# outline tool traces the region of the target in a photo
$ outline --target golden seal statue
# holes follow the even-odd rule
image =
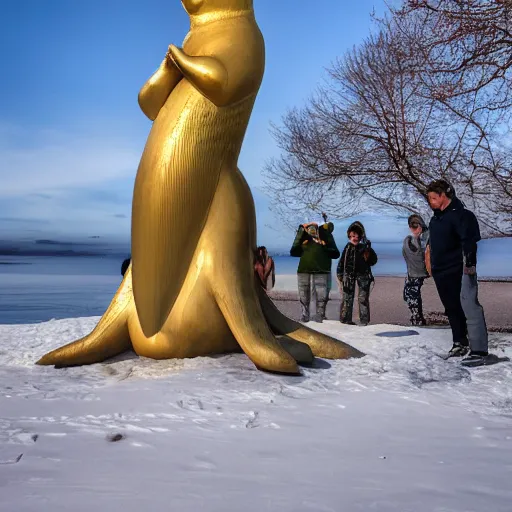
[[[264,41],[255,19],[252,0],[182,0],[183,5],[190,16],[190,29],[181,48],[171,45],[162,63],[138,94],[142,112],[154,121],[136,174],[132,210],[132,262],[109,307],[93,331],[83,338],[46,354],[37,363],[61,367],[99,362],[132,348],[139,355],[156,359],[195,357],[243,350],[259,369],[298,374],[297,362],[307,362],[314,355],[326,358],[344,358],[362,356],[361,352],[342,342],[312,330],[283,316],[256,281],[253,264],[256,247],[256,224],[254,202],[249,188],[236,163],[264,71]]]

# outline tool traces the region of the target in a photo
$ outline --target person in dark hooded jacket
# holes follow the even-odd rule
[[[427,325],[423,313],[421,290],[425,279],[429,277],[426,265],[425,257],[425,253],[428,242],[429,232],[428,227],[419,214],[413,214],[408,219],[408,223],[411,233],[404,239],[402,251],[407,267],[407,275],[404,286],[403,297],[411,313],[411,324],[416,326]]]
[[[438,180],[431,183],[427,190],[428,200],[434,213],[429,225],[430,237],[429,241],[431,268],[431,272],[451,327],[453,338],[453,345],[447,357],[459,357],[467,355],[470,349],[470,355],[462,361],[469,366],[490,363],[490,358],[497,357],[488,354],[488,335],[483,309],[478,300],[478,286],[476,269],[477,259],[477,243],[481,238],[478,222],[475,215],[465,208],[464,204],[456,197],[453,186],[445,180]]]
[[[121,275],[124,277],[125,274],[128,269],[131,262],[131,257],[126,259],[122,262],[121,269]]]
[[[254,268],[255,272],[260,284],[267,292],[272,290],[275,284],[275,264],[273,258],[269,255],[266,246],[259,246],[256,251],[255,255]]]
[[[314,222],[299,225],[296,236],[290,251],[290,256],[300,257],[297,273],[299,297],[302,311],[301,322],[309,322],[310,316],[311,284],[316,295],[316,322],[322,322],[325,318],[325,312],[331,286],[331,276],[332,260],[338,258],[340,254],[333,236],[334,224],[330,222],[319,225]]]
[[[340,290],[343,296],[340,312],[340,320],[342,323],[354,325],[352,319],[356,282],[358,287],[359,317],[360,325],[367,325],[370,321],[370,310],[369,297],[371,284],[374,280],[371,268],[376,264],[378,259],[376,253],[371,247],[371,243],[366,237],[364,226],[360,222],[356,221],[349,226],[347,233],[349,241],[345,247],[337,266],[337,277]]]

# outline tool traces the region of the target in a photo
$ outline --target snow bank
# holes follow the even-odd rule
[[[32,325],[0,325],[0,510],[12,511],[136,511],[145,510],[214,511],[425,511],[510,511],[512,464],[512,365],[508,363],[470,370],[440,357],[451,346],[449,330],[420,328],[415,335],[407,328],[388,325],[342,326],[333,320],[310,326],[351,343],[368,354],[364,359],[344,361],[319,361],[300,377],[287,377],[258,372],[244,354],[182,360],[152,361],[129,353],[107,363],[61,370],[32,364],[45,352],[90,332],[99,318],[79,318]],[[512,335],[491,334],[491,347],[496,354],[512,356]],[[119,442],[108,442],[107,435],[121,434]]]

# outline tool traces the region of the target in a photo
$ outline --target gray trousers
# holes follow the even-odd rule
[[[343,323],[351,323],[352,319],[355,294],[356,282],[358,287],[359,319],[361,324],[365,325],[370,322],[370,309],[369,296],[370,298],[371,277],[366,275],[360,276],[350,275],[338,280],[340,292],[343,292],[342,301],[340,311],[340,321]]]
[[[460,298],[463,311],[466,318],[468,339],[470,348],[472,352],[488,352],[488,333],[483,308],[479,302],[478,297],[478,284],[477,275],[468,275],[464,274],[462,278],[462,285]]]
[[[301,304],[302,314],[301,321],[309,321],[310,317],[310,310],[311,294],[312,288],[316,298],[316,310],[317,320],[321,319],[321,320],[325,319],[325,311],[329,296],[331,284],[331,275],[322,273],[297,273],[299,298]]]

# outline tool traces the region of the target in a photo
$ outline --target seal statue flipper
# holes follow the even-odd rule
[[[226,166],[222,171],[214,200],[211,206],[207,225],[203,233],[198,250],[205,252],[205,257],[210,263],[204,266],[210,289],[221,312],[232,334],[245,353],[257,367],[264,370],[282,373],[296,374],[300,373],[296,360],[278,341],[272,332],[263,314],[258,297],[253,262],[255,244],[256,224],[254,202],[249,187],[240,171],[235,167]],[[223,247],[221,251],[214,247]]]
[[[52,351],[43,356],[36,364],[43,365],[54,365],[58,367],[73,366],[99,362],[124,352],[132,348],[127,324],[128,318],[134,308],[131,287],[131,268],[129,267],[122,282],[109,307],[92,332],[83,338]]]
[[[150,120],[154,121],[165,102],[174,88],[183,77],[170,58],[168,53],[157,70],[144,85],[141,89],[138,96],[138,102],[141,109]]]
[[[189,56],[182,50],[170,44],[169,52],[176,66],[190,82],[193,85],[207,98],[217,106],[221,106],[229,101],[228,75],[225,67],[219,59],[208,56]]]
[[[330,359],[343,359],[355,357],[361,357],[365,355],[353,347],[341,341],[309,328],[299,323],[294,321],[282,314],[262,288],[258,290],[260,303],[266,318],[275,335],[285,335],[291,338],[304,343],[310,346],[315,356]]]
[[[229,280],[223,279],[214,282],[213,291],[218,304],[235,338],[245,353],[258,368],[268,371],[295,374],[300,374],[296,361],[278,342],[268,325],[261,309],[256,291],[251,266],[247,271],[239,266],[231,273]]]
[[[261,310],[252,275],[247,276],[240,271],[234,271],[228,280],[220,280],[215,282],[214,293],[218,304],[228,324],[231,331],[244,352],[259,369],[280,373],[301,374],[295,358],[279,344],[269,327]]]

